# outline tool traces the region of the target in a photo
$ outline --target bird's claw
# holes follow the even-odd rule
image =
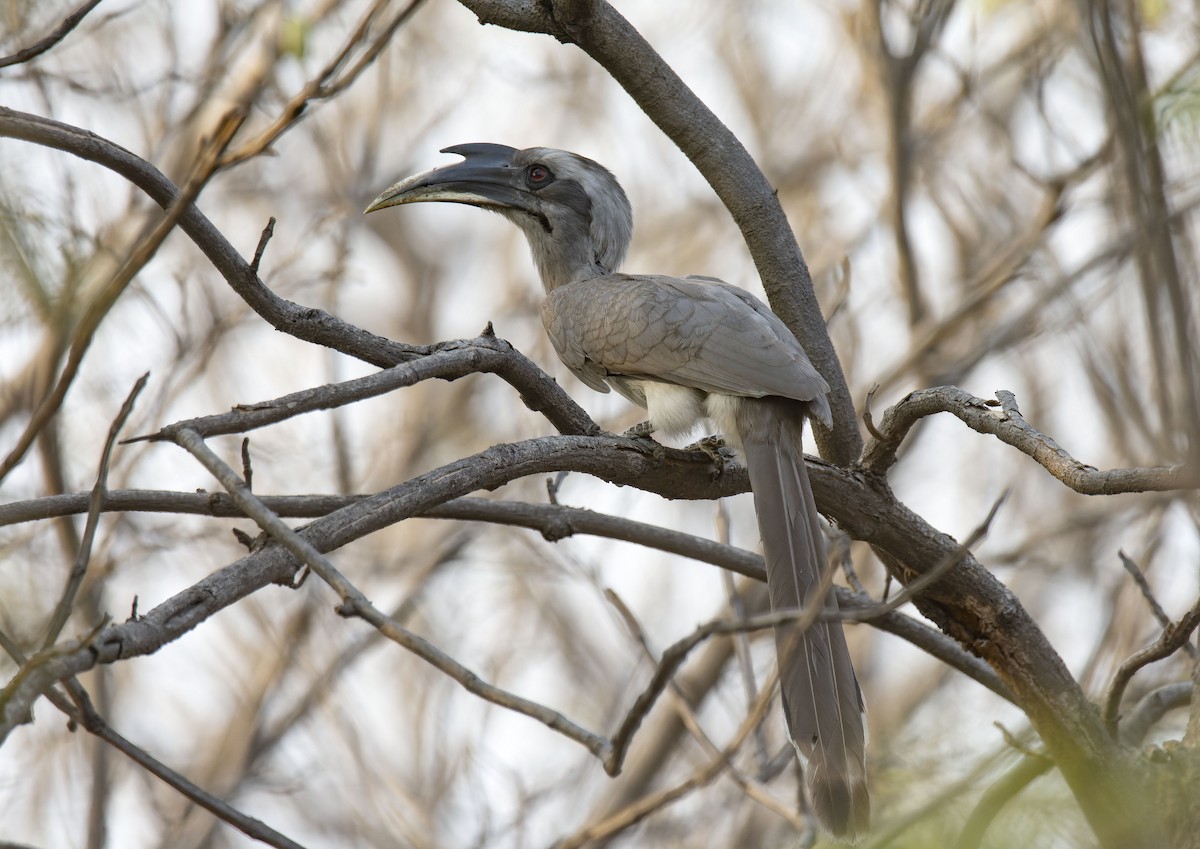
[[[660,462],[665,458],[665,449],[660,443],[653,439],[651,435],[654,431],[653,425],[649,420],[633,426],[624,432],[623,436],[632,440],[640,451]]]
[[[727,446],[722,437],[714,435],[705,437],[688,446],[685,450],[694,450],[706,454],[715,466],[710,476],[714,480],[720,477],[724,472],[726,463],[732,458],[733,452]]]
[[[654,431],[653,423],[647,420],[639,423],[626,430],[623,435],[630,438],[649,438]]]

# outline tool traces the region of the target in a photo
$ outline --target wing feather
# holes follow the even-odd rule
[[[555,289],[543,304],[543,319],[551,340],[564,363],[588,385],[596,389],[605,376],[633,377],[674,383],[708,392],[747,397],[777,396],[810,402],[829,390],[790,331],[762,302],[739,288],[708,278],[681,278],[616,274],[580,281]]]

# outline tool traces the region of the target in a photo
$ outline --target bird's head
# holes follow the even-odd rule
[[[477,143],[447,147],[442,152],[464,156],[463,161],[410,176],[387,189],[366,208],[366,213],[406,203],[433,201],[464,203],[500,213],[518,225],[525,234],[547,291],[567,283],[615,272],[623,260],[632,236],[632,213],[627,197],[613,175],[597,162],[576,154],[549,148],[516,149],[498,144]]]

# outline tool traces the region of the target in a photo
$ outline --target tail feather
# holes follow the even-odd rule
[[[793,743],[807,761],[807,788],[818,821],[833,835],[852,839],[868,830],[870,805],[865,776],[865,730],[862,698],[840,622],[815,621],[803,632],[793,625],[778,626],[775,633],[785,716]],[[803,609],[820,590],[825,557],[816,508],[800,447],[801,421],[793,405],[766,399],[745,399],[739,417],[739,429],[751,482],[767,567],[768,588],[773,610]],[[831,590],[823,601],[825,611],[838,609]]]

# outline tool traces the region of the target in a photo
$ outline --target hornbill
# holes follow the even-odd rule
[[[584,156],[549,148],[518,149],[480,142],[443,149],[464,161],[407,177],[377,196],[366,212],[425,200],[462,203],[501,213],[525,233],[544,287],[543,323],[561,360],[585,384],[601,393],[612,389],[649,412],[648,430],[671,436],[684,434],[709,418],[746,459],[763,546],[773,610],[803,610],[826,585],[825,597],[814,599],[826,614],[799,633],[794,622],[778,626],[775,633],[784,710],[790,739],[807,761],[807,791],[818,820],[834,836],[853,838],[867,831],[870,803],[866,786],[864,707],[831,590],[822,580],[826,557],[816,509],[801,450],[802,426],[807,415],[831,425],[827,385],[787,326],[761,301],[741,289],[712,278],[618,274],[632,236],[632,207],[610,171]]]

